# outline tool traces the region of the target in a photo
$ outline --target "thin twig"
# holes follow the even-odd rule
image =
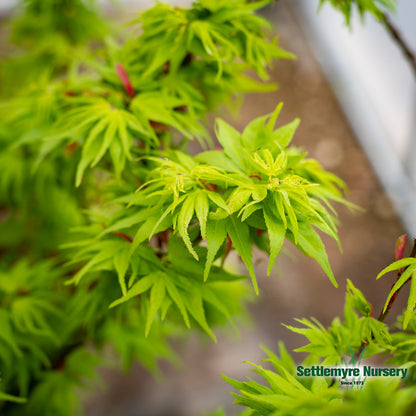
[[[416,57],[415,53],[409,46],[406,42],[404,38],[390,18],[385,12],[381,16],[381,21],[384,25],[389,34],[391,35],[403,53],[406,57],[412,69],[416,78]]]
[[[221,264],[221,268],[225,267],[224,266],[225,261],[227,257],[230,252],[232,247],[232,243],[231,239],[229,235],[227,235],[227,243],[225,251],[223,257],[222,255]]]

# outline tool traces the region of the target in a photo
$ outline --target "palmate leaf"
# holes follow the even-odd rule
[[[220,293],[224,293],[225,283],[238,292],[240,277],[235,277],[213,265],[221,255],[224,259],[231,247],[235,249],[247,267],[256,292],[258,292],[252,257],[252,243],[261,244],[252,236],[267,231],[270,252],[269,273],[285,239],[289,239],[304,253],[317,261],[336,285],[324,247],[316,228],[336,238],[335,218],[325,205],[330,200],[342,201],[341,182],[293,148],[287,148],[297,123],[275,130],[274,123],[280,110],[279,106],[273,114],[253,121],[242,134],[220,121],[216,131],[225,150],[216,152],[205,152],[194,158],[177,150],[164,152],[164,157],[146,157],[149,178],[135,193],[115,200],[122,206],[109,221],[103,218],[104,228],[98,224],[91,227],[91,238],[81,241],[72,262],[85,264],[70,280],[75,284],[89,274],[96,278],[104,271],[110,271],[119,284],[122,296],[111,303],[112,307],[129,302],[140,304],[145,314],[144,333],[148,336],[154,324],[168,317],[182,320],[187,327],[195,323],[213,338],[212,325],[213,317],[232,322],[237,302],[221,302]],[[328,353],[332,339],[351,341],[354,346],[375,329],[371,322],[361,321],[352,340],[348,339],[348,332],[335,322],[323,350],[333,360],[340,347]],[[145,244],[154,236],[155,248]],[[256,146],[250,148],[250,136]],[[320,350],[309,351],[316,356]],[[206,238],[206,247],[201,243]]]
[[[90,166],[95,166],[108,152],[113,163],[116,174],[119,178],[127,159],[131,159],[131,146],[133,138],[137,137],[148,142],[155,142],[156,138],[152,130],[138,118],[124,109],[117,108],[105,99],[98,97],[73,98],[68,101],[68,109],[59,120],[52,133],[44,139],[44,147],[49,149],[66,139],[73,141],[80,139],[82,143],[82,153],[76,175],[76,186],[80,185],[85,170]],[[45,151],[41,151],[41,155],[45,156]]]
[[[304,254],[313,258],[319,263],[335,287],[338,287],[338,285],[331,269],[326,251],[321,239],[317,233],[310,225],[303,223],[299,223],[299,241],[295,242],[294,238],[290,235],[287,237],[295,243],[295,244]]]
[[[102,80],[73,71],[69,82],[73,90],[67,91],[68,82],[58,83],[59,111],[54,118],[59,120],[48,134],[39,133],[43,141],[38,163],[56,147],[66,141],[76,142],[82,144],[82,153],[76,176],[76,186],[80,185],[84,173],[88,167],[96,165],[107,154],[111,160],[116,174],[119,178],[127,160],[131,159],[130,153],[132,140],[137,138],[155,144],[157,135],[172,127],[188,138],[196,137],[201,140],[209,138],[198,119],[206,112],[204,93],[212,87],[201,84],[195,87],[194,79],[199,79],[198,71],[207,72],[213,57],[220,69],[224,64],[227,80],[218,80],[218,89],[226,90],[224,83],[228,85],[244,69],[236,69],[235,58],[248,62],[244,67],[254,67],[265,76],[264,67],[275,56],[287,57],[290,56],[266,40],[264,29],[270,26],[264,19],[252,15],[254,10],[264,6],[264,1],[248,6],[243,0],[230,7],[218,7],[212,4],[195,4],[192,10],[180,9],[158,5],[143,15],[143,35],[139,38],[137,47],[130,51],[130,44],[120,51],[114,45],[108,47],[112,67],[101,70]],[[143,66],[135,69],[134,62],[126,62],[126,75],[139,74],[132,80],[140,85],[135,87],[137,93],[128,105],[124,102],[112,60],[117,56],[134,56]],[[197,57],[202,50],[203,67],[194,71],[194,65],[189,71],[180,66],[188,53]],[[155,68],[159,69],[169,62],[168,75],[149,83],[148,76]],[[89,67],[104,68],[107,64],[87,62]],[[61,106],[63,92],[67,97],[67,108]],[[200,66],[201,60],[197,61],[195,68]]]
[[[249,227],[244,223],[240,221],[233,216],[228,218],[226,223],[227,231],[234,246],[243,261],[246,265],[252,279],[253,284],[256,294],[258,294],[258,287],[254,271],[253,263],[252,258],[252,252],[251,245],[249,239]]]
[[[134,47],[137,52],[135,59],[137,63],[144,62],[152,62],[146,66],[146,74],[149,75],[161,69],[166,62],[170,62],[170,71],[176,72],[187,54],[198,56],[207,62],[212,61],[216,63],[216,81],[220,79],[224,72],[225,67],[233,62],[236,57],[242,59],[248,67],[255,69],[261,77],[267,78],[265,67],[274,57],[293,58],[290,54],[277,47],[275,42],[266,42],[266,29],[270,31],[270,24],[264,19],[253,14],[255,10],[265,6],[269,2],[257,2],[249,4],[242,0],[237,0],[228,4],[205,1],[195,2],[190,10],[160,4],[144,12],[138,20],[142,23],[143,34],[138,38]],[[171,47],[162,47],[168,43]]]
[[[265,349],[270,358],[262,361],[271,361],[275,371],[267,370],[261,366],[250,363],[261,378],[254,380],[247,377],[248,381],[242,382],[223,376],[224,380],[236,389],[237,393],[231,392],[232,396],[236,399],[234,403],[244,406],[251,416],[296,416],[336,416],[354,414],[394,415],[401,416],[412,414],[415,402],[414,400],[415,388],[412,384],[404,386],[400,379],[396,378],[366,380],[364,390],[342,390],[334,379],[321,377],[300,377],[295,374],[295,365],[287,367],[287,355],[281,352],[280,358]],[[413,361],[405,367],[414,366]]]
[[[179,233],[188,249],[193,256],[194,256],[196,260],[199,260],[198,256],[192,246],[191,241],[188,234],[188,226],[194,214],[195,208],[195,193],[191,194],[193,195],[187,197],[184,201],[179,212],[178,217],[177,224]]]
[[[52,322],[55,320],[63,317],[62,312],[58,308],[56,303],[60,300],[58,294],[51,294],[50,289],[59,272],[54,268],[52,262],[42,262],[31,264],[25,261],[20,261],[6,272],[0,270],[0,294],[3,299],[9,298],[7,304],[2,311],[1,319],[2,321],[2,332],[4,339],[14,351],[15,353],[19,354],[18,343],[17,337],[21,334],[28,336],[35,336],[44,337],[55,344],[60,343]]]
[[[179,328],[171,323],[159,321],[153,323],[151,332],[145,336],[146,310],[143,308],[129,308],[122,322],[117,319],[109,319],[103,327],[102,330],[104,336],[114,347],[117,353],[123,359],[123,369],[128,370],[135,361],[138,361],[154,374],[156,377],[160,375],[160,370],[158,364],[158,359],[164,359],[174,363],[178,363],[178,358],[169,345],[168,340],[170,336],[180,336],[181,332]],[[127,311],[127,307],[123,310]]]
[[[341,360],[341,352],[344,347],[341,342],[345,341],[344,337],[348,335],[346,330],[341,339],[339,331],[327,331],[325,327],[315,319],[310,320],[306,319],[295,319],[304,326],[300,328],[287,325],[284,325],[293,332],[303,335],[307,338],[310,343],[300,348],[298,348],[294,351],[301,352],[306,352],[316,357],[320,357],[324,358],[323,364],[333,365]],[[357,342],[355,339],[352,345],[356,346]]]
[[[352,282],[347,278],[347,284],[346,288],[347,288],[345,304],[345,308],[351,308],[355,310],[359,313],[364,316],[370,317],[373,313],[373,309],[371,305],[365,298],[362,292],[354,286]]]
[[[285,170],[288,165],[292,171],[298,164],[300,173],[304,173],[303,160],[304,155],[299,158],[292,152],[284,154],[283,149],[289,143],[297,124],[276,130],[274,134],[274,141],[266,140],[273,128],[273,124],[282,106],[279,106],[266,126],[267,117],[263,117],[252,122],[245,130],[240,140],[236,131],[225,127],[223,122],[220,123],[221,128],[216,132],[220,134],[219,140],[224,147],[224,153],[237,165],[240,170],[245,168],[248,174],[251,165],[259,172],[248,176],[257,178],[259,182],[263,182],[262,174],[269,176],[269,183],[265,186],[269,195],[273,197],[272,202],[261,192],[252,193],[253,201],[246,206],[243,210],[252,209],[251,204],[264,199],[263,206],[269,206],[269,212],[264,214],[270,220],[270,212],[278,211],[282,223],[290,230],[296,245],[299,233],[297,216],[301,214],[309,216],[311,223],[330,235],[337,239],[334,221],[324,207],[318,202],[321,197],[319,190],[301,176],[289,175],[285,174]],[[335,285],[335,281],[329,267],[324,248],[318,235],[308,231],[306,240],[303,239],[303,250],[307,252],[319,262]],[[322,194],[326,196],[328,191],[333,194],[334,199],[339,199],[339,190],[334,187],[335,179],[324,173],[318,165],[315,169],[318,184],[322,186]],[[258,143],[257,147],[266,146],[273,149],[274,153],[264,149],[262,155],[256,151],[252,157],[246,150],[246,159],[235,156],[242,154],[242,142],[249,143],[248,136],[251,135],[252,143]],[[241,186],[254,190],[252,181]],[[259,191],[265,185],[258,183],[256,187]],[[284,179],[272,179],[276,174]],[[309,238],[311,244],[305,244]],[[267,222],[270,230],[271,221]],[[313,194],[317,198],[310,199]],[[281,228],[278,222],[275,226]],[[237,151],[239,145],[241,152]],[[260,205],[255,205],[257,210]],[[308,230],[303,225],[304,231]],[[245,180],[241,178],[241,183]]]
[[[264,214],[265,222],[269,237],[270,243],[270,256],[268,268],[267,275],[270,275],[271,270],[282,247],[285,239],[286,231],[284,223],[275,218],[273,212],[266,208],[263,212]]]
[[[196,1],[190,10],[160,4],[144,12],[139,19],[143,29],[141,35],[127,44],[123,51],[123,64],[130,75],[135,88],[146,91],[157,89],[161,86],[164,93],[182,100],[191,114],[202,116],[207,110],[215,107],[224,102],[232,102],[237,93],[252,91],[268,91],[275,88],[274,84],[264,85],[242,74],[248,68],[254,68],[266,79],[265,68],[275,55],[284,58],[293,56],[276,47],[276,42],[269,42],[266,31],[271,28],[267,21],[262,18],[253,15],[253,11],[265,5],[264,1],[249,5],[242,1],[232,5],[206,5]],[[178,118],[186,115],[178,113]]]
[[[400,290],[405,283],[410,280],[411,284],[410,291],[407,304],[407,308],[404,315],[403,328],[406,329],[410,320],[414,314],[414,311],[416,307],[416,258],[405,258],[397,261],[388,266],[378,274],[377,279],[378,279],[391,271],[398,270],[402,270],[397,280],[393,286],[386,301],[383,311],[386,311],[392,297],[399,290]]]
[[[228,208],[223,198],[218,194],[205,188],[202,181],[194,182],[192,168],[197,164],[188,156],[177,152],[171,156],[179,158],[183,164],[167,159],[151,159],[159,165],[153,172],[160,177],[144,185],[131,200],[132,205],[140,204],[144,197],[150,202],[154,199],[155,203],[151,209],[160,211],[154,216],[155,221],[144,239],[150,238],[157,232],[163,231],[170,227],[178,231],[189,250],[198,261],[198,257],[192,246],[188,231],[188,227],[193,217],[197,218],[200,224],[202,235],[206,235],[207,220],[210,214],[220,207],[228,211]],[[143,217],[139,213],[137,223]],[[139,229],[138,234],[145,235]],[[220,174],[213,171],[213,174]]]
[[[416,306],[416,274],[414,273],[411,278],[411,284],[407,308],[404,315],[403,326],[404,329],[406,329],[410,320],[414,315],[414,311]]]
[[[209,210],[209,199],[205,192],[200,192],[195,198],[195,213],[200,225],[200,230],[202,238],[206,240],[207,238],[207,221]]]
[[[348,290],[346,297],[343,323],[338,317],[333,320],[329,328],[325,328],[320,322],[315,319],[296,319],[296,321],[302,324],[302,328],[284,325],[293,332],[303,335],[308,339],[309,343],[295,351],[310,353],[309,362],[322,362],[323,364],[332,365],[340,362],[342,354],[350,355],[349,347],[356,353],[361,349],[363,345],[366,345],[365,356],[371,356],[381,352],[389,353],[393,351],[392,338],[386,325],[371,316],[371,306],[360,291],[348,280],[347,285]]]
[[[415,359],[416,353],[416,343],[415,334],[416,324],[415,315],[413,315],[408,324],[406,331],[398,331],[391,334],[392,340],[391,344],[393,345],[394,349],[393,354],[386,363],[387,365],[402,366],[409,369],[409,373],[406,379],[406,384],[415,385],[416,379],[415,367],[416,363]],[[398,328],[403,326],[404,313],[403,315],[397,317],[395,325]]]
[[[208,226],[205,225],[209,214],[210,206],[216,208],[220,205],[228,210],[229,206],[227,207],[220,196],[210,191],[207,192],[201,189],[197,189],[194,191],[188,191],[185,197],[178,198],[177,204],[173,203],[167,207],[163,214],[159,218],[149,236],[153,235],[156,230],[161,231],[169,226],[168,220],[162,229],[156,228],[166,216],[172,212],[172,206],[175,205],[173,209],[177,216],[173,227],[178,229],[179,234],[182,238],[186,246],[195,259],[200,260],[193,246],[188,233],[188,226],[192,218],[195,217],[199,220],[202,235],[205,226],[208,228],[206,234],[207,238],[208,256],[204,273],[205,281],[207,277],[213,260],[215,256],[228,234],[235,248],[248,268],[257,294],[258,290],[253,268],[251,247],[249,239],[249,228],[247,224],[242,222],[235,216],[230,217],[223,221],[219,220],[215,221],[208,221]],[[196,205],[202,200],[203,208]]]
[[[59,345],[59,339],[51,327],[49,321],[53,318],[62,318],[63,316],[61,312],[55,306],[44,300],[30,297],[21,297],[14,301],[11,308],[11,314],[13,323],[15,327],[19,332],[27,334],[32,334],[49,338],[53,342]]]
[[[239,310],[243,293],[239,282],[243,277],[232,275],[216,267],[212,268],[208,274],[210,282],[204,283],[202,278],[208,249],[199,246],[195,253],[202,263],[196,263],[179,236],[171,236],[168,245],[168,256],[162,264],[157,256],[157,251],[144,244],[135,245],[131,240],[124,238],[125,234],[113,230],[119,229],[113,225],[106,229],[100,239],[88,239],[75,243],[67,244],[66,248],[81,247],[71,263],[85,263],[68,283],[79,283],[89,274],[97,278],[103,271],[114,270],[114,279],[118,279],[122,294],[120,298],[111,303],[110,308],[140,298],[139,302],[145,312],[145,336],[149,334],[154,322],[163,319],[173,310],[177,311],[188,328],[193,321],[215,340],[211,327],[213,322],[226,320],[234,325],[233,317]],[[226,292],[229,300],[225,305],[220,299]],[[231,295],[227,292],[229,287],[235,293]],[[92,226],[90,233],[96,232]]]
[[[327,257],[324,246],[316,228],[338,241],[336,222],[329,200],[343,202],[341,188],[345,186],[338,178],[322,169],[319,164],[293,148],[287,148],[296,129],[297,121],[274,130],[274,124],[281,108],[280,104],[273,114],[256,119],[248,125],[242,134],[221,120],[217,120],[216,133],[224,151],[204,152],[193,158],[178,151],[166,153],[166,158],[149,158],[155,165],[148,182],[130,199],[131,206],[140,205],[143,198],[148,199],[150,206],[159,209],[158,221],[148,237],[171,227],[181,235],[190,253],[198,260],[195,247],[199,239],[189,237],[188,229],[198,227],[202,239],[206,239],[209,253],[205,271],[205,280],[215,256],[228,235],[234,248],[239,253],[249,272],[257,293],[257,287],[252,262],[250,229],[268,230],[270,259],[268,269],[269,275],[286,237],[302,252],[317,261],[335,286],[337,285]],[[163,220],[164,226],[158,227]]]
[[[159,260],[153,251],[151,247],[141,244],[133,245],[130,239],[128,240],[116,234],[104,234],[104,237],[100,239],[88,239],[63,245],[62,248],[70,249],[77,248],[77,253],[67,265],[83,263],[85,264],[65,283],[70,284],[79,284],[82,279],[88,274],[110,270],[115,270],[122,294],[126,294],[128,288],[138,272],[139,268],[146,274],[159,263]],[[94,231],[94,226],[91,230]]]
[[[22,155],[14,151],[10,150],[8,151],[3,151],[0,155],[0,169],[2,172],[0,179],[0,201],[19,202],[23,200],[25,195],[24,189],[26,175],[27,163]]]
[[[109,307],[114,307],[146,293],[150,292],[150,297],[148,303],[145,333],[147,337],[157,314],[163,319],[169,309],[174,305],[179,312],[186,326],[190,328],[191,318],[216,342],[216,338],[209,325],[206,314],[207,303],[208,304],[227,319],[233,323],[232,312],[227,304],[221,301],[221,298],[216,291],[222,287],[215,282],[207,284],[190,279],[178,273],[178,271],[166,270],[161,270],[145,276],[136,282],[128,291],[126,295],[113,302]]]
[[[382,347],[389,349],[392,342],[392,338],[387,329],[385,325],[381,322],[371,317],[364,317],[359,320],[359,332],[361,340],[367,340],[373,338],[375,343]]]
[[[227,230],[225,224],[225,220],[219,220],[217,221],[208,221],[207,226],[207,258],[205,267],[204,272],[204,281],[208,280],[207,279],[216,255],[223,244],[227,237]]]
[[[209,135],[198,119],[199,113],[178,111],[178,109],[184,108],[188,109],[189,103],[169,93],[170,89],[166,88],[165,91],[154,91],[137,94],[130,104],[131,111],[141,120],[146,120],[146,124],[151,127],[150,123],[154,122],[161,123],[161,127],[166,128],[170,127],[180,132],[185,138],[190,139],[196,138],[203,146],[209,139]]]
[[[4,270],[5,262],[2,262],[0,272],[0,296],[2,300],[2,307],[0,311],[1,330],[0,335],[0,360],[2,369],[0,385],[2,391],[24,397],[28,396],[29,386],[33,381],[33,375],[42,372],[46,368],[50,368],[52,364],[51,354],[56,352],[62,344],[61,330],[60,326],[64,322],[63,303],[65,296],[58,282],[62,277],[62,270],[58,269],[53,261],[47,261],[37,262],[20,260]],[[0,400],[8,399],[5,395]],[[20,399],[15,401],[24,402]]]
[[[221,376],[239,392],[230,394],[236,399],[235,403],[242,405],[252,410],[251,415],[259,416],[267,415],[274,416],[305,415],[310,413],[314,409],[318,409],[322,412],[323,407],[327,407],[331,401],[336,401],[341,397],[342,394],[337,385],[330,387],[330,380],[316,378],[306,381],[302,378],[295,376],[295,368],[293,362],[289,357],[285,349],[281,347],[281,356],[280,358],[265,348],[265,350],[269,357],[263,361],[270,361],[273,365],[274,371],[264,369],[262,366],[247,362],[254,367],[253,371],[260,375],[267,385],[261,383],[250,378],[245,382],[240,382],[225,376]]]
[[[81,404],[76,393],[76,388],[86,387],[86,379],[97,378],[95,369],[103,360],[86,348],[82,347],[72,348],[65,357],[65,365],[60,369],[51,369],[42,372],[41,376],[32,390],[27,402],[27,406],[19,408],[18,412],[25,414],[36,414],[38,409],[46,414],[54,414],[67,415],[76,414],[81,412]]]
[[[241,142],[241,134],[231,126],[227,123],[221,119],[217,119],[215,126],[215,132],[218,140],[222,146],[226,155],[230,158],[232,162],[231,164],[234,165],[241,170],[244,171],[246,166],[245,158],[243,156]]]

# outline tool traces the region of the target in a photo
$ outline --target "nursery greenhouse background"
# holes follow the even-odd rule
[[[312,1],[296,1],[303,25],[307,34],[311,34],[313,48],[324,72],[330,82],[355,133],[379,178],[393,201],[396,209],[406,228],[415,235],[416,229],[416,190],[415,146],[416,130],[415,114],[416,110],[416,91],[415,76],[403,55],[392,38],[379,23],[369,17],[361,24],[359,16],[353,16],[351,31],[345,30],[341,16],[329,7],[322,7],[321,13],[316,13],[316,8]],[[411,0],[398,1],[397,12],[392,18],[405,40],[414,47],[416,43],[416,27],[413,22],[416,15],[416,3]]]
[[[175,348],[184,363],[178,367],[162,362],[163,380],[156,380],[137,363],[128,373],[105,369],[101,371],[107,388],[94,388],[85,398],[87,416],[116,415],[133,416],[194,416],[222,406],[232,413],[232,399],[228,393],[230,389],[218,374],[242,380],[247,374],[249,365],[240,363],[244,360],[259,362],[264,356],[260,343],[276,350],[278,341],[283,340],[290,351],[303,345],[301,337],[287,330],[281,323],[293,324],[293,317],[315,317],[327,326],[334,316],[342,314],[346,278],[357,284],[372,304],[381,306],[390,288],[390,281],[380,281],[376,292],[373,288],[376,276],[392,259],[394,243],[399,235],[407,232],[416,237],[416,124],[415,120],[416,94],[415,77],[401,52],[380,25],[369,14],[362,23],[358,15],[353,16],[351,29],[346,27],[343,16],[326,5],[317,13],[319,0],[281,0],[261,12],[275,27],[280,46],[296,55],[297,60],[278,60],[271,72],[271,79],[280,86],[275,92],[247,95],[237,116],[220,114],[241,131],[249,120],[272,111],[280,101],[285,103],[278,123],[283,125],[297,116],[302,120],[293,143],[303,148],[326,168],[345,180],[349,188],[348,200],[362,207],[363,211],[353,212],[343,207],[339,207],[341,254],[335,242],[324,239],[330,261],[340,288],[333,287],[315,262],[296,253],[289,244],[284,244],[288,254],[279,258],[279,273],[266,278],[267,257],[257,251],[255,262],[259,277],[260,299],[254,299],[249,308],[253,318],[237,333],[220,333],[216,344],[192,335],[190,340],[176,341]],[[392,17],[405,38],[416,50],[416,4],[414,0],[399,0],[397,15]],[[152,1],[131,1],[124,2],[126,15],[115,9],[121,21],[129,21],[141,7],[152,5]],[[1,13],[4,17],[13,10],[14,1],[0,0]],[[245,272],[245,268],[235,255],[234,264]],[[114,5],[103,2],[103,7],[114,10]],[[404,305],[398,301],[393,307],[398,309]]]

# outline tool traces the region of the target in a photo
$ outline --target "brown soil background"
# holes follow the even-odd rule
[[[350,189],[348,199],[364,208],[364,212],[351,212],[342,206],[338,208],[340,224],[339,233],[343,249],[342,255],[335,242],[325,239],[329,258],[339,285],[338,289],[333,287],[318,265],[313,260],[303,257],[287,245],[295,257],[282,256],[278,261],[282,276],[265,278],[267,263],[263,255],[256,259],[261,295],[249,308],[253,318],[251,324],[241,330],[241,334],[219,335],[218,344],[193,336],[185,343],[176,345],[176,350],[184,362],[180,368],[161,363],[165,379],[157,382],[137,364],[128,374],[107,370],[102,372],[107,384],[105,391],[98,391],[86,400],[88,416],[198,416],[223,405],[232,415],[241,409],[231,404],[230,386],[220,378],[220,373],[240,380],[249,375],[250,365],[241,363],[242,359],[257,362],[265,356],[258,344],[264,344],[277,351],[277,342],[283,340],[290,351],[305,344],[305,339],[287,330],[281,323],[294,324],[293,317],[315,317],[327,326],[335,316],[342,316],[346,278],[351,279],[373,305],[376,315],[381,310],[394,276],[376,282],[375,278],[379,271],[391,261],[396,238],[404,232],[386,196],[372,171],[310,49],[296,17],[283,1],[266,11],[265,16],[275,24],[281,47],[298,55],[295,61],[278,61],[271,73],[271,79],[281,87],[274,93],[248,95],[237,119],[228,117],[229,122],[241,130],[249,120],[272,111],[280,101],[285,103],[278,123],[283,124],[299,116],[302,121],[293,143],[307,150],[310,156],[318,159],[322,165],[342,178]],[[397,315],[403,303],[397,302],[392,309],[392,315]],[[293,356],[300,362],[302,356]],[[406,299],[405,292],[399,296]]]

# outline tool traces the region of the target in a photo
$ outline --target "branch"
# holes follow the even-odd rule
[[[394,255],[394,259],[395,261],[399,260],[403,258],[403,254],[406,243],[406,235],[403,235],[397,240]],[[378,321],[383,322],[388,314],[401,288],[399,288],[392,296],[388,305],[385,311],[382,310],[380,314],[377,319]],[[356,357],[360,357],[364,350],[368,344],[368,340],[362,340],[361,344],[359,349],[355,355]],[[411,252],[410,257],[416,257],[416,239],[414,239],[413,247]],[[396,282],[400,277],[405,269],[399,269]],[[395,283],[393,283],[392,288],[393,288]],[[373,340],[374,338],[373,334],[372,336]],[[407,281],[411,280],[409,278]]]
[[[415,78],[416,76],[416,56],[407,43],[390,18],[385,12],[380,17],[381,22],[383,23],[385,27],[388,32],[393,38],[407,59],[413,71]]]
[[[404,285],[398,289],[393,295],[385,311],[384,312],[382,311],[377,319],[383,323],[390,310],[399,292]],[[416,255],[416,239],[414,239],[413,247],[411,253],[409,257],[415,257]],[[399,279],[404,270],[399,270],[397,280]],[[410,281],[410,276],[409,278],[405,284],[409,281]],[[395,285],[393,284],[392,288]]]

